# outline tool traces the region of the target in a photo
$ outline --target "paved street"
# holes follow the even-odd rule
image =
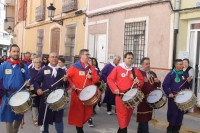
[[[93,117],[93,121],[95,125],[95,127],[88,127],[86,123],[84,126],[84,129],[85,133],[116,133],[118,126],[117,120],[115,115],[107,115],[106,113],[106,109],[103,107],[101,107],[97,112],[98,114]],[[162,109],[157,111],[156,112],[156,119],[158,119],[158,121],[156,124],[156,128],[153,127],[153,122],[150,122],[150,133],[165,133],[166,126],[169,124],[166,121],[166,111]],[[183,126],[181,132],[182,133],[200,133],[199,122],[200,124],[200,118],[194,117],[193,117],[186,115],[184,119]],[[20,129],[19,132],[20,133],[40,133],[39,128],[40,127],[34,127],[31,118],[31,113],[30,111],[25,114],[25,122],[24,129]],[[71,126],[67,124],[67,119],[68,109],[69,105],[67,105],[65,109],[64,118],[65,129],[65,133],[76,133],[75,127]],[[137,124],[135,121],[136,117],[135,118],[135,112],[132,118],[131,121],[131,122],[128,128],[128,133],[136,133],[137,131]],[[5,133],[5,125],[4,123],[0,123],[0,133]],[[56,132],[53,126],[50,126],[50,133],[56,133]]]

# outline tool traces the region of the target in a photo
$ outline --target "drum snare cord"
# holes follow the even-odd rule
[[[40,129],[41,133],[44,131],[44,125],[46,114],[48,106],[48,104],[46,104],[45,112],[43,120],[43,124]]]

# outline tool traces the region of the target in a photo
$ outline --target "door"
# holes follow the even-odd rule
[[[198,31],[196,32],[197,36],[197,40],[196,38],[197,46],[196,63],[195,68],[196,66],[195,73],[195,80],[196,84],[195,82],[195,88],[197,96],[197,102],[198,100],[197,106],[200,107],[200,56],[199,58],[200,54],[200,31]]]
[[[51,52],[57,52],[55,53],[59,54],[59,50],[60,40],[60,29],[54,29],[53,31],[52,29],[52,33],[51,46]]]
[[[98,66],[100,70],[104,67],[104,63],[106,63],[106,56],[107,52],[106,54],[107,43],[106,38],[106,34],[98,34],[94,35],[89,35],[89,52],[91,56],[92,57],[96,58],[98,63]]]
[[[98,64],[100,70],[104,67],[104,63],[106,63],[106,49],[107,45],[106,40],[106,34],[100,34],[102,35],[97,35],[97,39],[96,43],[97,47],[97,57],[96,55]]]

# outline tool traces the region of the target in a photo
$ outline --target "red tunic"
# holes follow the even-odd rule
[[[72,89],[71,94],[70,109],[69,107],[68,122],[71,126],[72,125],[79,127],[82,127],[84,123],[88,121],[92,114],[93,110],[93,106],[86,106],[80,101],[79,97],[80,91]],[[67,70],[66,74],[67,73],[70,84],[69,88],[71,88],[71,86],[75,85],[76,88],[83,89],[84,82],[86,78],[86,74],[88,73],[88,70],[84,73],[85,72],[73,66],[72,66]],[[90,68],[92,72],[92,79],[87,79],[85,87],[93,84],[99,81],[99,78],[95,69],[93,66],[90,66]],[[82,66],[85,64],[81,63]]]
[[[118,66],[114,68],[110,74],[107,79],[107,82],[112,92],[114,93],[115,90],[118,89],[123,93],[124,92],[130,88],[131,88],[132,85],[134,80],[133,81],[132,71],[128,71],[128,74],[127,71],[127,70],[121,67],[122,66]],[[133,113],[133,109],[131,108],[127,109],[123,103],[122,104],[121,96],[117,95],[116,96],[115,100],[116,102],[116,109],[117,117],[120,129],[125,128],[129,125],[129,124],[131,117]],[[140,89],[143,85],[143,77],[139,71],[138,69],[134,68],[135,74],[138,79],[139,79],[140,83]],[[126,72],[127,74],[126,76]]]
[[[152,119],[152,111],[153,109],[148,105],[146,100],[147,96],[145,96],[145,97],[142,102],[138,105],[137,112],[137,122],[147,122]],[[140,70],[140,71],[144,78],[144,84],[141,90],[144,94],[145,95],[148,95],[151,91],[155,90],[157,86],[156,86],[155,82],[154,84],[150,84],[150,83],[146,75],[146,72]],[[157,78],[156,74],[154,72],[150,71],[150,73],[154,76],[152,77]]]

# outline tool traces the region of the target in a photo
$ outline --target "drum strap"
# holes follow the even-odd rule
[[[25,83],[25,72],[26,71],[22,72],[22,69],[24,69],[24,65],[21,61],[20,64],[20,65],[22,76],[24,80]]]
[[[134,66],[132,69],[133,78],[135,79],[136,77],[134,69]]]

